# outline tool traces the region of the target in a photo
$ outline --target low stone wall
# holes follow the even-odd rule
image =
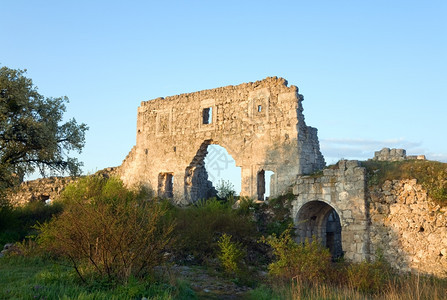
[[[442,208],[430,200],[422,186],[414,180],[399,180],[387,181],[382,185],[369,189],[369,210],[371,222],[370,229],[371,252],[375,253],[378,248],[383,249],[385,258],[393,267],[403,271],[412,271],[425,273],[443,277],[447,277],[447,208]]]
[[[8,191],[7,198],[13,206],[19,206],[24,205],[30,202],[53,200],[59,197],[61,193],[67,185],[77,180],[80,177],[49,177],[23,182],[20,186]],[[111,167],[99,171],[94,174],[95,175],[106,177],[113,176],[119,176],[119,169],[115,167]]]
[[[49,177],[30,181],[23,182],[21,185],[8,193],[8,199],[13,206],[17,206],[24,205],[30,202],[52,200],[56,199],[60,194],[65,187],[77,178],[71,177]]]

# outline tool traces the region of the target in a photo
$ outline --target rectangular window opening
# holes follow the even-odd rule
[[[258,105],[257,110],[258,112],[262,112],[262,105]]]
[[[212,107],[207,107],[209,108],[204,108],[202,112],[203,124],[211,124],[212,122]]]
[[[158,196],[161,198],[165,198],[172,199],[173,197],[173,173],[160,173],[158,177]]]

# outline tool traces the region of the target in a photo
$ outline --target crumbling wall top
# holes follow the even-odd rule
[[[294,92],[298,93],[299,90],[297,86],[292,85],[288,88],[288,81],[281,77],[274,76],[272,77],[268,77],[264,79],[253,82],[244,83],[237,85],[231,85],[210,89],[203,90],[195,92],[188,93],[184,93],[176,95],[164,97],[159,97],[154,99],[141,102],[141,106],[145,106],[155,104],[157,104],[162,101],[166,102],[171,101],[177,100],[180,98],[194,97],[198,97],[202,98],[208,95],[218,93],[223,93],[231,91],[240,90],[247,90],[251,91],[256,89],[275,86],[282,86],[288,92]]]

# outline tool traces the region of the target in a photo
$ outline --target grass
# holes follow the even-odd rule
[[[106,284],[98,280],[92,280],[87,284],[82,284],[71,267],[56,264],[42,258],[16,257],[5,257],[0,259],[0,299],[117,299],[140,299],[143,297],[150,299],[195,299],[195,294],[185,283],[180,283],[174,286],[150,280],[142,280],[130,279],[127,284],[119,285],[114,285]]]
[[[362,166],[367,169],[368,186],[381,185],[388,180],[417,179],[417,182],[423,186],[427,191],[431,199],[441,206],[447,206],[447,164],[440,162],[423,160],[409,160],[405,161],[398,161],[394,162],[384,161],[368,161],[362,162]]]
[[[421,277],[417,275],[408,275],[395,278],[384,285],[379,292],[373,294],[361,292],[354,288],[349,286],[339,286],[326,283],[313,284],[303,283],[293,279],[286,285],[261,285],[257,288],[249,292],[248,299],[258,300],[277,299],[326,299],[341,300],[350,299],[354,300],[358,299],[399,300],[418,300],[425,299],[436,300],[447,299],[447,281],[430,277]]]

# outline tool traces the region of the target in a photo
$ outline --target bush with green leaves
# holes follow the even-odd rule
[[[249,216],[239,214],[237,210],[232,209],[230,202],[223,202],[213,198],[206,201],[201,201],[190,207],[184,208],[175,208],[172,218],[176,220],[176,226],[175,233],[177,238],[173,251],[179,258],[194,257],[196,262],[202,263],[214,258],[219,251],[217,243],[221,235],[225,233],[232,236],[235,241],[245,243],[252,240],[256,241],[258,237],[255,224]]]
[[[52,216],[61,213],[63,209],[61,203],[54,203],[50,205],[45,204],[44,202],[37,201],[35,202],[30,202],[23,206],[14,207],[8,204],[6,205],[0,206],[0,247],[7,243],[12,243],[23,240],[28,236],[36,234],[36,230],[32,227],[38,222],[41,223],[51,219]]]
[[[349,286],[359,291],[363,292],[372,293],[376,293],[382,290],[384,286],[388,283],[393,276],[392,268],[387,261],[383,258],[383,253],[380,249],[376,254],[375,260],[372,262],[364,261],[360,263],[352,264],[347,268],[347,275]]]
[[[290,227],[278,237],[274,234],[266,238],[262,237],[261,241],[272,247],[273,253],[275,259],[269,266],[269,274],[280,281],[289,282],[293,277],[301,282],[312,283],[325,281],[327,273],[331,266],[331,255],[329,250],[321,245],[314,237],[311,243],[307,240],[302,244],[297,244],[293,239],[291,233],[292,228]]]
[[[218,244],[220,251],[218,257],[226,273],[230,275],[234,275],[240,273],[241,266],[243,257],[245,256],[243,249],[243,247],[241,243],[231,241],[231,235],[224,234],[219,238]]]
[[[98,275],[108,281],[118,280],[125,281],[131,276],[140,277],[147,275],[152,271],[153,267],[162,263],[164,256],[164,250],[171,240],[173,225],[165,218],[166,210],[160,203],[148,200],[144,193],[127,189],[119,179],[113,178],[108,179],[98,176],[89,176],[67,187],[61,195],[61,200],[64,204],[64,212],[50,221],[39,226],[40,233],[38,240],[45,249],[56,255],[69,260],[83,282],[88,274]]]
[[[216,187],[217,193],[218,198],[223,199],[233,198],[234,197],[236,193],[234,187],[234,186],[230,181],[220,179],[222,180],[219,180]]]

